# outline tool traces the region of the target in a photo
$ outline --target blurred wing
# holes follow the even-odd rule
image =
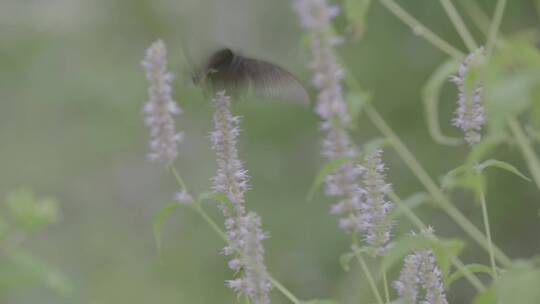
[[[224,89],[234,94],[249,91],[260,97],[280,99],[291,102],[304,105],[309,105],[309,97],[307,92],[303,85],[291,74],[284,69],[265,61],[244,57],[233,53],[228,49],[224,49],[215,53],[211,58],[201,73],[207,81],[215,91]]]
[[[307,106],[310,102],[309,96],[305,88],[291,73],[280,67],[271,63],[260,60],[237,56],[243,73],[251,88],[257,96],[264,98],[273,98],[291,102]]]

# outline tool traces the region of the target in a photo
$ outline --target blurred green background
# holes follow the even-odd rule
[[[146,162],[148,135],[139,112],[147,96],[147,84],[140,66],[146,47],[159,37],[168,45],[171,70],[176,74],[175,96],[185,113],[177,118],[177,126],[187,134],[175,163],[192,189],[199,192],[207,190],[216,166],[207,135],[211,127],[211,104],[190,81],[190,71],[217,47],[228,46],[243,53],[284,65],[309,85],[308,56],[290,0],[158,0],[92,0],[0,0],[0,203],[13,190],[25,185],[39,195],[58,199],[62,215],[59,222],[30,237],[20,246],[66,277],[71,292],[59,292],[39,279],[28,279],[9,285],[10,272],[0,270],[0,303],[15,304],[82,303],[86,304],[133,303],[234,303],[236,297],[223,283],[234,274],[226,267],[226,258],[218,254],[224,243],[188,208],[175,213],[164,226],[162,259],[157,253],[152,234],[153,217],[159,209],[171,202],[176,188],[172,177],[161,167]],[[306,202],[307,191],[322,162],[319,152],[317,118],[309,109],[252,99],[236,104],[234,111],[243,117],[240,151],[250,173],[253,187],[247,198],[249,208],[258,211],[272,237],[265,242],[269,270],[300,298],[336,298],[342,303],[355,303],[371,294],[357,268],[344,273],[337,258],[349,248],[349,238],[337,229],[337,219],[328,214],[330,200],[319,194],[313,202]],[[363,86],[373,94],[375,105],[431,174],[436,179],[459,165],[467,154],[467,147],[450,148],[436,145],[428,135],[419,91],[435,67],[446,57],[419,38],[375,1],[369,12],[366,30],[361,40],[339,48]],[[530,257],[540,252],[538,205],[539,196],[537,188],[507,173],[490,171],[488,197],[494,242],[514,258]],[[464,50],[460,41],[437,1],[401,1],[405,7],[433,30]],[[501,31],[508,33],[540,27],[534,0],[513,0],[509,2]],[[389,167],[388,178],[400,196],[406,197],[424,189],[394,152],[390,151],[384,155]],[[443,236],[463,238],[463,233],[442,212],[426,206],[418,213]],[[481,227],[481,210],[470,194],[453,191],[453,200],[474,223]],[[444,90],[441,119],[446,133],[461,136],[449,123],[454,108],[455,90],[450,84]],[[502,146],[493,157],[507,161],[529,174],[516,146]],[[450,303],[466,303],[474,293],[469,284],[459,283],[450,292]],[[368,121],[361,118],[354,136],[358,143],[380,136]],[[487,255],[469,240],[463,260],[487,263]],[[413,227],[403,219],[395,232],[400,235]],[[221,223],[218,209],[208,203],[207,210]],[[273,292],[273,303],[288,303],[278,292]],[[494,0],[478,1],[490,13]],[[182,57],[182,45],[190,64]]]

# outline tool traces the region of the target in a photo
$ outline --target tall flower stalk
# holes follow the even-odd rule
[[[407,304],[414,304],[418,303],[427,304],[448,304],[446,297],[444,288],[441,277],[442,273],[437,264],[432,249],[422,249],[414,252],[404,258],[404,265],[398,279],[394,282],[393,286],[402,301]],[[433,234],[433,229],[429,226],[422,234],[429,235]],[[423,301],[417,302],[419,297],[423,297]]]
[[[309,32],[311,40],[310,48],[312,55],[312,60],[309,66],[313,73],[312,83],[319,91],[315,111],[322,118],[321,129],[325,134],[322,143],[322,154],[329,161],[345,158],[351,159],[349,163],[344,164],[326,177],[326,195],[339,198],[339,202],[332,206],[331,213],[341,215],[340,228],[350,232],[355,232],[358,228],[360,201],[363,190],[357,181],[361,173],[361,169],[354,165],[354,161],[359,155],[357,147],[353,144],[345,126],[351,121],[343,98],[341,81],[344,76],[343,70],[338,63],[333,48],[339,42],[340,38],[333,35],[331,28],[331,21],[339,12],[338,7],[328,5],[326,0],[296,0],[294,6],[303,27]]]
[[[237,147],[237,138],[240,132],[239,125],[241,118],[233,115],[230,110],[231,101],[224,91],[216,93],[214,101],[215,110],[214,117],[214,128],[210,136],[216,154],[218,166],[217,174],[213,179],[213,188],[214,192],[226,195],[228,201],[222,203],[221,208],[226,219],[225,223],[226,233],[229,245],[224,248],[223,253],[234,257],[229,262],[229,267],[241,275],[237,279],[227,281],[227,285],[235,291],[248,297],[252,304],[270,304],[269,293],[272,286],[264,261],[264,249],[262,242],[268,235],[262,230],[260,217],[255,212],[247,212],[245,206],[245,194],[249,188],[249,178],[243,163],[239,158]]]
[[[167,57],[166,46],[161,40],[157,40],[147,49],[145,57],[141,64],[145,71],[147,79],[150,85],[148,90],[149,98],[142,109],[145,116],[145,122],[150,131],[150,152],[148,156],[149,161],[167,164],[173,161],[177,156],[177,145],[182,139],[182,134],[177,132],[175,127],[174,116],[181,113],[181,109],[173,99],[171,84],[174,78],[173,74],[167,71]]]
[[[486,116],[483,104],[483,88],[470,73],[475,64],[481,60],[484,52],[483,47],[469,54],[466,58],[460,65],[457,75],[451,77],[451,81],[456,84],[458,91],[458,107],[456,111],[455,116],[452,122],[455,127],[462,129],[465,134],[465,140],[469,145],[473,145],[481,141],[481,131],[483,126],[486,122]]]

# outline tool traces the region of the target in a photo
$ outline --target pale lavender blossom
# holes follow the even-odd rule
[[[217,159],[218,165],[217,173],[213,180],[213,191],[226,195],[231,204],[224,202],[220,207],[225,217],[225,226],[227,239],[229,244],[223,250],[223,254],[234,257],[229,261],[228,266],[237,273],[241,273],[240,277],[226,282],[228,286],[236,292],[246,295],[252,304],[270,304],[269,293],[272,288],[264,261],[264,249],[261,242],[269,236],[262,231],[260,218],[253,212],[246,212],[244,195],[249,188],[249,178],[241,160],[239,159],[237,147],[237,138],[240,132],[239,128],[240,118],[232,114],[230,108],[231,104],[230,97],[226,95],[225,91],[217,92],[214,102],[215,109],[214,118],[214,129],[210,135]]]
[[[147,80],[150,84],[148,91],[149,97],[143,108],[143,112],[145,116],[145,122],[150,131],[150,152],[148,157],[151,162],[168,163],[174,160],[177,155],[177,145],[182,139],[182,133],[177,133],[173,116],[181,113],[181,110],[172,97],[172,92],[171,83],[174,77],[167,69],[166,46],[161,40],[157,40],[147,49],[145,58],[142,62],[142,66],[145,71]]]
[[[426,304],[448,304],[445,294],[444,287],[441,278],[441,272],[436,263],[435,259],[431,250],[423,250],[417,253],[420,261],[419,270],[419,275],[421,282],[422,286],[426,293],[424,301],[421,303]]]
[[[405,257],[404,261],[404,265],[398,280],[394,282],[393,286],[399,296],[404,302],[404,304],[416,304],[418,296],[418,288],[420,283],[420,279],[418,275],[419,264],[419,258],[417,254],[412,254]]]
[[[398,280],[394,282],[393,286],[402,300],[407,304],[416,304],[419,297],[419,289],[422,288],[423,300],[419,303],[426,304],[448,304],[446,297],[443,283],[441,278],[442,274],[436,262],[432,249],[421,249],[405,257],[404,261],[404,265]],[[421,231],[425,236],[429,236],[433,234],[433,229],[429,226],[425,231]]]
[[[268,237],[262,230],[260,218],[255,213],[251,212],[240,219],[242,229],[239,230],[239,244],[238,248],[241,253],[238,258],[233,259],[229,263],[229,267],[236,271],[243,270],[243,277],[227,281],[228,286],[237,292],[247,295],[251,303],[256,304],[270,304],[269,293],[272,288],[264,261],[264,249],[261,242]]]
[[[481,141],[481,132],[482,128],[486,122],[486,116],[485,109],[483,105],[483,89],[480,83],[474,83],[472,88],[467,88],[467,78],[471,69],[476,63],[482,59],[484,50],[481,48],[474,52],[470,53],[460,65],[457,75],[452,76],[450,80],[455,83],[458,89],[458,107],[455,113],[455,116],[452,121],[453,125],[463,130],[465,134],[465,140],[469,145],[473,145]]]
[[[214,115],[214,130],[211,132],[210,137],[217,157],[218,169],[216,176],[213,179],[213,190],[218,193],[226,194],[229,200],[234,204],[240,206],[244,204],[244,198],[245,192],[249,189],[248,176],[243,164],[239,159],[236,146],[237,142],[237,138],[240,132],[239,125],[241,118],[238,116],[233,116],[230,110],[230,97],[225,94],[225,90],[217,93],[214,99],[215,112]]]
[[[356,232],[358,225],[358,214],[360,199],[363,191],[358,182],[361,171],[354,165],[354,161],[358,156],[358,150],[352,141],[346,129],[347,125],[350,121],[347,106],[343,98],[341,81],[344,77],[344,73],[334,53],[334,46],[340,42],[340,38],[332,34],[331,21],[338,14],[339,10],[337,6],[329,6],[326,0],[296,0],[294,6],[302,26],[309,32],[311,40],[310,48],[312,55],[312,60],[309,66],[313,73],[312,83],[319,91],[315,112],[323,119],[320,127],[325,134],[322,143],[322,154],[330,161],[349,157],[351,161],[337,169],[326,177],[326,195],[334,197],[339,197],[339,201],[331,207],[331,213],[341,215],[339,227],[349,232]]]
[[[331,21],[338,14],[339,10],[337,6],[329,6],[326,0],[296,0],[294,6],[302,25],[311,35],[310,49],[312,53],[312,61],[309,66],[313,72],[313,76],[312,80],[313,84],[319,91],[316,109],[317,114],[326,120],[333,120],[338,119],[343,126],[350,121],[350,117],[347,111],[347,106],[344,101],[341,82],[344,77],[344,72],[337,60],[333,48],[342,39],[332,34]]]
[[[175,200],[181,204],[186,205],[191,205],[195,203],[195,201],[192,195],[187,192],[187,190],[183,189],[175,194]]]
[[[366,156],[365,163],[361,168],[364,172],[362,176],[364,193],[360,206],[360,211],[359,230],[363,232],[365,236],[364,238],[367,244],[374,249],[373,254],[377,256],[383,256],[388,248],[393,224],[389,219],[388,215],[393,208],[393,203],[387,199],[387,195],[391,190],[391,185],[385,182],[385,166],[382,160],[382,150],[379,149]]]

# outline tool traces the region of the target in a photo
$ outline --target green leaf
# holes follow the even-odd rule
[[[346,157],[342,157],[344,158],[339,158],[326,163],[317,175],[308,193],[307,198],[308,202],[312,200],[315,193],[318,190],[325,180],[326,176],[332,173],[337,169],[350,162],[354,160],[354,158]]]
[[[422,249],[430,248],[432,243],[430,239],[422,235],[408,235],[403,237],[402,237],[393,243],[391,248],[384,257],[382,263],[382,271],[387,272],[397,263],[401,261],[405,256],[414,251]]]
[[[344,12],[347,19],[349,23],[347,29],[353,40],[357,40],[361,37],[365,30],[366,24],[366,17],[372,0],[345,0],[344,5]]]
[[[479,194],[479,191],[484,189],[485,182],[483,176],[477,174],[470,166],[464,165],[450,171],[443,177],[441,182],[443,189],[463,188],[474,192]]]
[[[466,166],[472,167],[480,162],[485,156],[496,148],[499,144],[503,143],[503,139],[501,138],[490,137],[486,137],[479,143],[474,146],[467,157],[466,162]]]
[[[365,104],[370,102],[372,97],[369,93],[363,91],[355,90],[349,90],[345,95],[345,99],[347,106],[348,111],[352,119],[349,127],[354,130],[358,128],[358,123],[360,115]]]
[[[364,144],[363,147],[363,155],[369,155],[376,151],[376,150],[381,149],[385,147],[390,145],[390,142],[385,138],[377,138],[372,140],[371,140]]]
[[[537,304],[540,303],[540,270],[527,263],[522,263],[511,269],[510,269],[502,273],[496,283],[497,300],[501,303]]]
[[[450,137],[443,134],[440,127],[438,106],[440,97],[440,92],[444,84],[448,82],[450,75],[455,74],[457,71],[459,64],[456,60],[449,60],[442,63],[429,78],[422,91],[422,96],[424,104],[424,108],[428,126],[428,129],[434,141],[440,144],[452,146],[463,144],[463,139]]]
[[[423,192],[419,192],[419,193],[414,194],[403,200],[403,204],[409,208],[411,210],[415,209],[423,204],[428,202],[432,200],[431,196]],[[389,217],[391,219],[396,219],[400,217],[403,213],[402,209],[400,208],[394,208],[390,214]]]
[[[477,166],[475,167],[481,172],[487,168],[492,167],[493,167],[505,170],[510,172],[522,178],[527,181],[531,182],[531,179],[526,176],[523,174],[516,168],[512,165],[508,163],[494,159],[490,159],[490,160],[485,161]]]
[[[341,266],[343,270],[347,272],[350,271],[350,263],[351,261],[354,257],[354,253],[352,252],[348,252],[343,254],[342,254],[339,259],[340,266]]]
[[[204,201],[214,201],[221,202],[225,203],[230,204],[230,201],[226,195],[222,193],[210,192],[204,192],[206,193],[202,193],[198,196],[197,201],[200,203]]]
[[[465,265],[465,269],[472,273],[486,273],[492,276],[492,271],[491,267],[485,265],[479,264],[467,264],[469,265]],[[449,288],[453,283],[463,277],[464,277],[464,273],[460,270],[459,269],[455,271],[447,278],[446,285]]]
[[[22,229],[28,231],[32,231],[40,229],[46,226],[57,222],[60,217],[60,211],[57,201],[51,198],[36,198],[33,192],[26,188],[20,188],[8,194],[6,198],[6,204],[17,226]]]
[[[72,286],[62,274],[44,262],[30,254],[22,251],[13,251],[6,257],[7,265],[1,265],[0,270],[0,286],[28,286],[32,284],[43,284],[52,290],[64,296],[69,296],[72,292]]]
[[[497,304],[496,292],[494,288],[492,287],[487,290],[483,293],[482,293],[475,297],[473,304]]]
[[[182,205],[178,203],[174,203],[169,205],[162,208],[156,215],[154,219],[153,227],[153,231],[155,243],[159,254],[162,255],[162,245],[161,241],[162,227],[165,222],[172,213],[174,211],[182,207]]]
[[[452,263],[452,258],[459,256],[465,247],[464,241],[457,239],[440,239],[436,240],[432,240],[432,248],[433,252],[443,276],[444,283],[447,282],[450,270]]]

